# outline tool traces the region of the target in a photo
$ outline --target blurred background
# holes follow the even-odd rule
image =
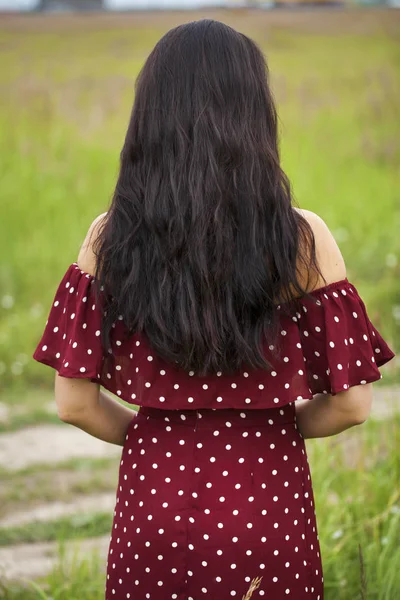
[[[255,39],[266,53],[280,117],[282,161],[300,206],[318,213],[329,225],[347,262],[348,276],[365,300],[371,319],[395,351],[400,348],[400,11],[384,2],[378,7],[368,0],[359,3],[318,0],[312,5],[303,1],[161,0],[0,0],[0,457],[0,598],[17,599],[97,600],[103,597],[105,555],[114,505],[120,449],[94,439],[58,421],[53,400],[53,372],[30,358],[44,327],[57,284],[76,256],[91,221],[108,207],[116,179],[119,156],[133,100],[135,76],[155,43],[170,27],[206,16],[226,22]],[[308,446],[314,482],[325,576],[326,600],[395,600],[400,598],[400,364],[396,358],[382,369],[383,380],[376,385],[373,413],[367,424],[331,439],[309,441]]]

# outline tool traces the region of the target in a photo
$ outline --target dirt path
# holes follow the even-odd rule
[[[82,496],[68,502],[54,502],[37,506],[29,510],[24,510],[13,512],[7,515],[0,520],[0,527],[5,527],[22,526],[30,523],[34,521],[45,522],[55,520],[77,514],[100,512],[108,512],[111,514],[114,509],[115,501],[115,493],[104,493],[91,496]]]
[[[0,468],[16,471],[37,464],[57,464],[73,458],[104,458],[117,456],[121,455],[121,447],[101,441],[72,426],[46,424],[23,428],[17,431],[0,435]]]

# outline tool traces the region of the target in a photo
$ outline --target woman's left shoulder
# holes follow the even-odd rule
[[[85,237],[85,239],[80,249],[78,256],[77,263],[81,270],[94,276],[96,269],[96,255],[94,249],[94,244],[106,219],[108,213],[106,212],[97,216],[91,224]]]

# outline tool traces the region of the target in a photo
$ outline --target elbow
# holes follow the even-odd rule
[[[72,411],[66,407],[61,406],[57,404],[57,413],[58,417],[62,422],[73,425],[78,425],[83,422],[84,414],[84,410],[78,411]]]
[[[349,415],[349,419],[352,426],[356,426],[365,423],[370,415],[371,409],[371,402],[365,401],[360,403],[353,408]]]
[[[57,413],[59,419],[63,422],[69,424],[75,424],[76,420],[76,416],[75,416],[69,412],[61,408],[58,408]]]
[[[353,415],[351,421],[351,425],[354,426],[360,425],[366,422],[369,416],[369,410],[367,414],[367,412],[360,412]]]
[[[372,384],[367,384],[365,385],[355,386],[347,391],[338,394],[335,403],[338,402],[336,406],[342,414],[342,418],[347,422],[349,427],[360,425],[366,422],[370,414],[372,406]]]

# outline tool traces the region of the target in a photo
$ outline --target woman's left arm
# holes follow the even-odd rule
[[[116,445],[124,445],[127,430],[137,411],[127,408],[118,401],[102,391],[99,385],[87,379],[75,379],[65,378],[56,374],[55,383],[55,396],[59,418],[63,421],[79,428],[97,438]]]

